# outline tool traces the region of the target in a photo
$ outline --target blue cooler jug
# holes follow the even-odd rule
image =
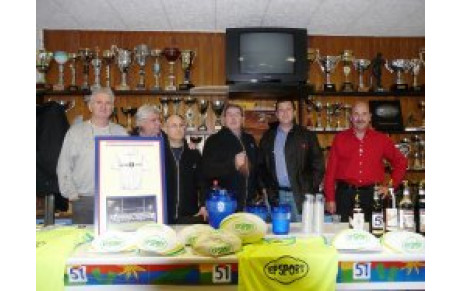
[[[209,216],[209,222],[212,227],[216,229],[219,228],[220,223],[223,219],[236,211],[237,205],[236,199],[234,195],[230,192],[224,189],[219,189],[213,188],[215,189],[211,190],[206,201],[206,206]]]

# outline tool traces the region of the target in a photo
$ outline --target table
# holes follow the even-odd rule
[[[90,245],[86,244],[77,248],[74,253],[67,261],[64,278],[66,290],[214,290],[218,288],[222,291],[229,290],[237,290],[238,278],[238,261],[236,255],[229,255],[218,258],[203,257],[193,254],[189,247],[185,253],[175,257],[155,257],[136,252],[113,254],[101,254],[88,251]],[[400,289],[409,290],[425,289],[425,256],[412,254],[396,254],[385,251],[380,253],[339,253],[337,284],[337,290],[396,290]],[[325,237],[329,241],[338,230],[346,228],[347,224],[343,223],[339,225],[325,224]],[[300,232],[301,223],[292,223],[291,228],[291,235],[299,237],[303,236]],[[184,226],[173,226],[177,230]]]

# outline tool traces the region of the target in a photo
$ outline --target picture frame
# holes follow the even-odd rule
[[[137,137],[126,137],[103,136],[96,137],[95,158],[95,231],[98,236],[108,231],[134,231],[138,228],[148,223],[167,223],[167,205],[164,157],[164,143],[163,138]]]

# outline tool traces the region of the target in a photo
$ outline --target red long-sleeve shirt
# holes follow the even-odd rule
[[[395,146],[394,142],[390,138],[384,134],[371,129],[367,130],[363,139],[359,140],[355,135],[353,129],[349,129],[335,135],[329,155],[326,170],[324,186],[326,201],[335,201],[335,182],[342,181],[357,186],[364,186],[383,182],[385,173],[384,164],[384,159],[389,161],[393,169],[391,176],[393,180],[393,185],[399,185],[405,174],[407,166],[407,160]]]

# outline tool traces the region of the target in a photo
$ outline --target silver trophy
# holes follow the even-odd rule
[[[139,82],[136,87],[137,90],[144,90],[146,89],[145,82],[145,67],[147,58],[150,54],[150,52],[148,46],[144,44],[138,44],[134,49],[134,54],[136,61],[139,66]]]
[[[388,59],[385,63],[385,65],[386,69],[392,73],[396,72],[396,75],[395,84],[392,85],[391,88],[392,91],[407,91],[408,89],[408,84],[404,81],[402,73],[405,72],[407,73],[410,69],[411,67],[410,60],[406,59],[395,59],[388,61]]]
[[[154,62],[152,67],[155,80],[155,83],[153,87],[152,88],[153,91],[157,91],[161,90],[159,79],[161,74],[161,68],[160,61],[159,61],[162,55],[162,50],[160,49],[152,49],[151,51],[151,55],[154,59]]]
[[[422,156],[424,159],[424,140],[421,139],[420,136],[416,135],[412,137],[413,153],[412,169],[417,170],[425,169],[424,168],[424,161],[422,161]]]
[[[172,100],[174,112],[175,115],[179,115],[179,106],[180,108],[181,98],[179,97],[173,97]]]
[[[206,121],[207,115],[207,110],[209,105],[209,101],[205,99],[199,99],[198,102],[198,109],[200,113],[201,120],[201,124],[198,129],[200,131],[207,131]]]
[[[91,60],[92,60],[94,56],[94,52],[88,48],[82,48],[84,49],[79,49],[78,54],[79,58],[82,60],[83,64],[83,82],[81,86],[82,91],[83,90],[88,90],[90,89],[89,84],[89,71]]]
[[[169,112],[169,105],[170,99],[167,97],[160,97],[161,111],[162,109],[163,121],[164,119],[165,121],[168,116]]]
[[[78,57],[77,53],[70,53],[68,54],[69,62],[69,67],[71,71],[71,80],[68,90],[73,91],[74,91],[78,90],[78,86],[76,84],[76,61]]]
[[[117,48],[116,46],[112,46],[112,48],[116,53],[116,61],[119,68],[122,74],[122,78],[121,82],[116,88],[116,90],[130,90],[130,88],[128,84],[127,83],[127,77],[128,69],[131,64],[132,61],[131,56],[131,51],[123,49]]]
[[[410,142],[411,141],[407,138],[403,138],[400,142],[401,143],[396,144],[396,148],[398,148],[401,153],[409,160],[411,153],[412,148]],[[410,163],[408,163],[407,169],[411,168],[410,167]]]
[[[216,118],[215,125],[215,130],[219,130],[222,128],[221,117],[225,104],[226,103],[222,100],[214,100],[211,102],[211,106]]]
[[[36,83],[36,88],[39,89],[48,89],[49,87],[50,86],[46,84],[46,74],[49,69],[50,65],[50,63],[53,57],[53,53],[45,50],[43,49],[38,49],[36,55],[36,68],[39,73],[38,75],[38,79]]]
[[[341,91],[344,92],[353,92],[354,90],[353,85],[349,80],[349,76],[351,72],[351,67],[353,63],[354,58],[352,50],[344,50],[341,56],[341,58],[343,65],[343,73],[344,71],[345,80],[342,86]]]
[[[53,90],[58,91],[63,91],[65,90],[64,79],[64,66],[65,64],[68,60],[68,56],[67,52],[61,51],[57,51],[55,52],[54,53],[54,59],[58,65],[59,72],[58,79],[58,84],[53,85]]]
[[[318,130],[324,130],[322,123],[322,114],[323,106],[321,102],[322,101],[317,101],[314,108],[316,113],[316,120],[315,129]]]
[[[114,61],[115,55],[115,51],[111,50],[105,50],[104,49],[102,59],[103,57],[103,62],[105,65],[105,87],[110,88],[111,86],[111,81],[110,83],[111,75],[111,65]]]
[[[187,129],[189,131],[195,131],[196,129],[193,123],[194,115],[193,105],[196,103],[196,98],[194,97],[189,96],[185,98],[184,102],[187,108],[186,110],[185,117],[186,117]]]
[[[94,76],[95,80],[93,85],[91,86],[91,90],[94,91],[99,89],[102,87],[101,84],[101,79],[100,77],[101,73],[102,61],[99,57],[99,50],[97,47],[95,56],[92,60],[91,63],[93,67],[94,71]]]
[[[337,65],[340,61],[341,60],[341,56],[318,56],[317,61],[322,71],[325,75],[325,83],[323,86],[323,90],[326,92],[335,92],[336,88],[335,84],[332,83],[330,75],[333,73]]]
[[[340,102],[336,102],[332,104],[333,108],[333,115],[335,118],[334,129],[338,131],[343,129],[341,123],[341,113],[343,110],[343,106]]]
[[[332,119],[334,112],[334,105],[331,103],[327,102],[325,108],[326,106],[326,125],[325,130],[333,130],[332,123]]]
[[[175,74],[174,67],[175,63],[179,57],[180,55],[180,50],[177,48],[171,47],[167,47],[169,48],[165,48],[162,52],[162,55],[165,57],[169,64],[170,65],[168,78],[169,82],[165,89],[167,91],[176,91],[177,89],[176,85],[175,84]]]
[[[364,71],[368,69],[371,63],[371,61],[367,59],[354,59],[353,62],[353,64],[355,68],[358,72],[359,76],[359,80],[358,91],[361,92],[365,92],[369,91],[369,87],[365,86],[364,81]]]
[[[416,91],[422,91],[422,88],[419,84],[418,86],[417,78],[420,71],[421,65],[422,67],[423,62],[422,60],[418,58],[415,58],[410,60],[410,70],[411,74],[413,77],[413,85],[411,88],[411,90]]]

